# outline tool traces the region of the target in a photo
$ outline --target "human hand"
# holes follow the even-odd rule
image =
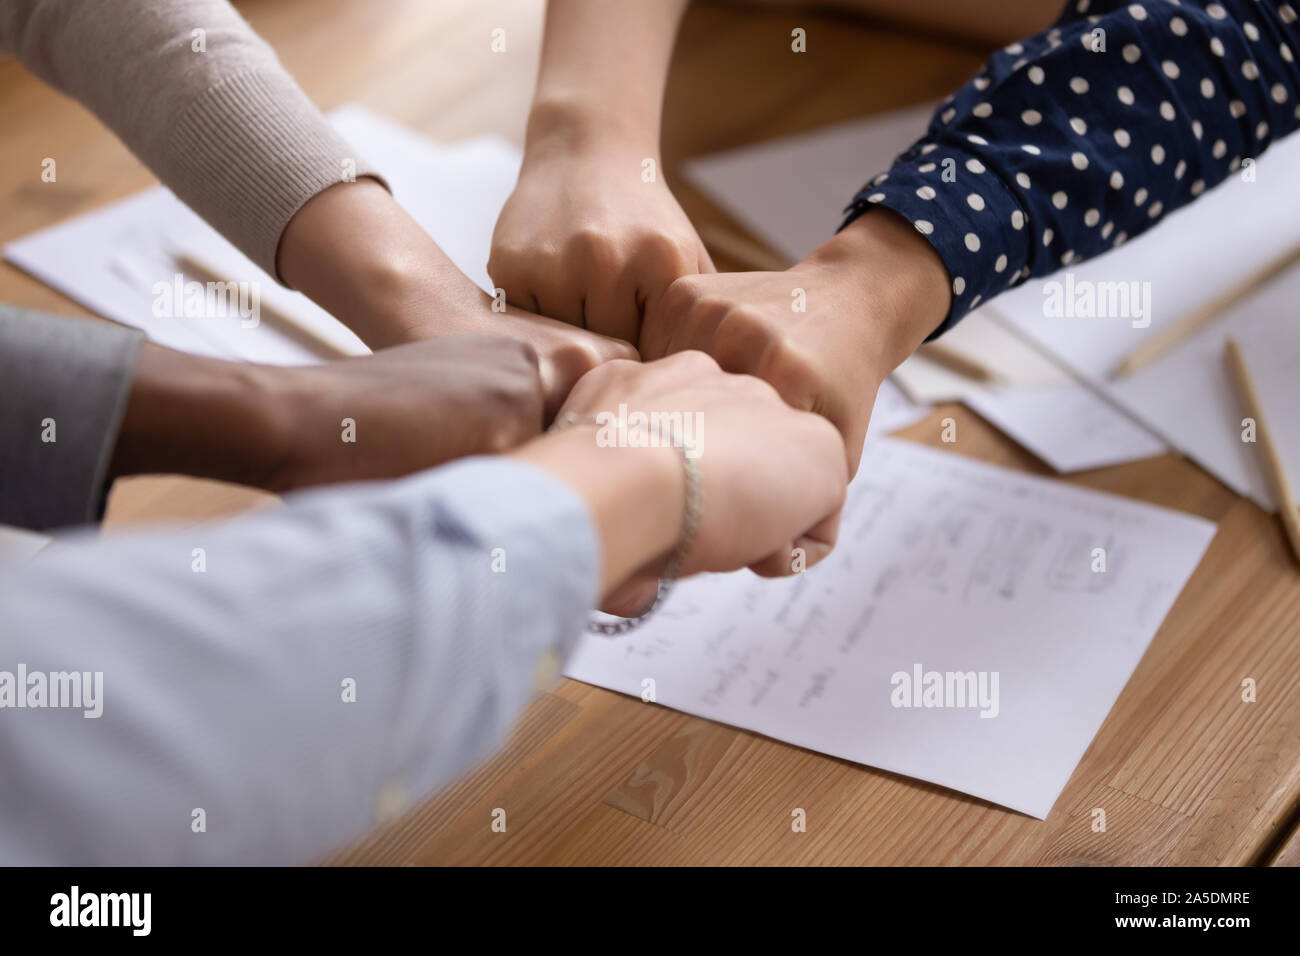
[[[697,233],[662,179],[657,157],[645,155],[632,148],[603,140],[574,146],[568,136],[559,144],[536,132],[536,115],[530,125],[528,152],[515,189],[498,218],[487,269],[510,303],[612,337],[636,343],[644,311],[653,306],[671,283],[680,276],[715,270]],[[643,181],[643,163],[648,159],[653,163],[653,181]]]
[[[536,354],[544,401],[545,421],[551,420],[575,383],[596,366],[614,359],[635,360],[640,357],[635,347],[627,342],[606,337],[557,320],[507,306],[505,311],[497,311],[493,299],[462,275],[463,282],[443,284],[437,288],[437,301],[424,304],[418,291],[393,305],[412,317],[412,323],[405,330],[406,341],[411,342],[463,335],[490,336],[528,345]]]
[[[725,370],[755,375],[771,383],[791,406],[825,415],[841,432],[851,473],[856,471],[877,389],[885,376],[921,343],[946,314],[950,294],[946,270],[929,244],[907,222],[885,211],[866,215],[788,271],[702,275],[679,278],[647,312],[639,345],[646,360],[685,350],[707,351]]]
[[[535,351],[526,342],[498,336],[476,335],[449,337],[397,346],[368,356],[282,371],[272,386],[285,416],[274,431],[279,435],[280,458],[265,483],[274,491],[332,482],[397,477],[469,455],[503,453],[539,434],[543,426],[545,392]],[[343,420],[354,421],[354,441],[341,441]]]
[[[652,363],[610,362],[590,372],[575,387],[560,414],[577,416],[616,415],[620,405],[632,412],[680,414],[687,452],[698,454],[701,510],[698,527],[682,573],[723,572],[748,566],[764,576],[786,575],[824,559],[835,543],[847,478],[841,440],[824,418],[790,408],[768,384],[750,376],[726,374],[706,354],[687,352]],[[682,527],[685,494],[682,452],[663,443],[646,448],[607,440],[617,435],[589,423],[552,432],[514,453],[545,468],[575,488],[587,501],[601,537],[605,562],[603,595],[640,591],[643,599],[674,550]]]
[[[480,336],[448,338],[396,347],[365,356],[316,366],[284,367],[232,362],[190,355],[148,344],[141,350],[109,471],[110,478],[148,472],[171,472],[238,482],[280,492],[305,486],[344,481],[396,477],[467,455],[504,452],[537,435],[543,426],[543,390],[535,354],[528,344],[501,337]]]
[[[636,358],[636,352],[629,344],[602,337],[565,323],[510,308],[500,312],[492,300],[452,263],[434,241],[378,183],[367,180],[333,186],[314,197],[291,220],[280,243],[279,268],[285,281],[312,299],[357,333],[373,349],[453,335],[483,334],[515,339],[530,344],[537,353],[549,415],[554,413],[574,382],[595,365],[611,358]]]

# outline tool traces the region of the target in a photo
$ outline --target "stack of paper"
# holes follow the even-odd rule
[[[1059,358],[1117,404],[1238,492],[1271,509],[1273,503],[1253,446],[1240,441],[1240,412],[1222,360],[1226,336],[1246,338],[1277,321],[1295,323],[1300,286],[1300,269],[1280,277],[1136,373],[1117,380],[1110,378],[1114,367],[1147,338],[1174,323],[1300,241],[1300,181],[1292,174],[1300,165],[1300,135],[1273,145],[1253,166],[1254,182],[1234,177],[1171,216],[1169,221],[1117,250],[1068,270],[1055,279],[1078,296],[1116,282],[1133,283],[1150,298],[1150,325],[1137,328],[1129,317],[1045,318],[1045,282],[1032,282],[997,299],[994,306],[1028,337]]]
[[[1148,458],[1166,451],[1163,441],[1077,380],[1076,375],[1058,360],[1049,359],[1040,347],[1027,344],[1024,335],[996,314],[995,307],[985,307],[962,321],[942,339],[945,346],[977,359],[998,376],[999,385],[986,385],[949,370],[919,354],[910,357],[892,376],[912,399],[927,402],[962,401],[1058,471],[1068,473]]]

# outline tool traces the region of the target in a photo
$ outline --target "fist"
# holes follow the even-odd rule
[[[700,476],[701,521],[683,573],[724,572],[748,566],[769,577],[794,573],[793,554],[799,548],[807,567],[819,562],[834,546],[848,475],[839,436],[824,418],[791,408],[769,384],[751,376],[725,373],[705,354],[689,350],[652,363],[609,362],[588,373],[573,390],[561,413],[581,417],[612,413],[623,405],[629,412],[668,415],[681,422],[686,452],[695,456]]]
[[[528,160],[495,228],[487,271],[511,304],[605,335],[636,343],[645,309],[652,307],[676,278],[685,275],[713,271],[713,265],[694,229],[665,184],[657,167],[644,167],[645,159],[629,153],[601,153]]]
[[[875,396],[883,377],[873,348],[867,304],[834,276],[814,271],[786,271],[686,276],[675,281],[647,313],[640,341],[642,356],[648,360],[689,349],[708,353],[726,371],[753,375],[770,383],[791,407],[825,416],[841,433],[850,472],[856,471]]]

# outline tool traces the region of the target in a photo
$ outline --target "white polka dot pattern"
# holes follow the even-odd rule
[[[946,101],[933,119],[926,135],[856,196],[846,223],[873,206],[885,206],[907,217],[940,253],[952,278],[952,309],[940,332],[980,303],[1023,281],[1095,256],[1141,233],[1263,153],[1270,142],[1300,127],[1300,25],[1291,4],[1267,0],[1149,0],[1128,4],[1115,0],[1072,0],[1053,29],[994,53],[977,77]]]

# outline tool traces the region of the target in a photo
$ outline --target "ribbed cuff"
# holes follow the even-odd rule
[[[369,176],[389,188],[381,176],[336,132],[288,75],[278,72],[257,72],[233,75],[207,91],[181,114],[170,142],[165,179],[180,198],[279,282],[275,259],[281,236],[290,219],[307,201],[331,185]]]
[[[105,322],[62,318],[0,305],[0,522],[36,530],[48,530],[97,521],[102,514],[106,491],[106,477],[130,391],[136,356],[145,339],[142,332]]]

